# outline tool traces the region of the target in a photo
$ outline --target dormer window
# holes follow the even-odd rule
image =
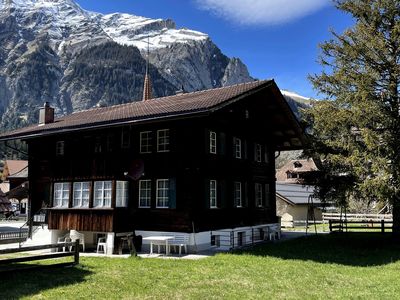
[[[65,152],[65,142],[63,141],[57,141],[56,144],[56,156],[64,156]]]

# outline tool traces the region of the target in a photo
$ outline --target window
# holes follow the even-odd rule
[[[140,153],[151,153],[152,151],[152,132],[150,131],[143,131],[145,132],[140,132]]]
[[[54,183],[54,193],[53,206],[56,207],[68,207],[69,202],[70,190],[70,183],[65,182],[63,183]]]
[[[129,148],[130,146],[130,131],[128,127],[124,127],[123,129],[122,127],[121,138],[121,148]]]
[[[235,158],[239,158],[238,159],[242,158],[242,146],[241,139],[234,137],[233,142],[234,140],[234,152]]]
[[[220,247],[220,236],[218,235],[211,235],[211,243],[210,241],[211,246],[215,246]]]
[[[263,206],[262,199],[262,185],[259,183],[255,183],[255,202],[257,207],[261,207]]]
[[[94,201],[93,206],[96,207],[111,207],[112,189],[112,182],[110,181],[96,181],[94,184]]]
[[[127,207],[128,205],[128,182],[126,181],[117,181],[116,184],[116,207]]]
[[[114,141],[115,139],[113,134],[109,134],[107,135],[106,146],[108,148],[106,148],[108,152],[112,152],[114,148],[115,141]]]
[[[56,156],[64,156],[65,150],[65,142],[63,141],[57,141],[56,144]]]
[[[217,208],[217,181],[215,180],[210,180],[209,185],[209,192],[210,208]]]
[[[210,148],[209,150],[211,154],[216,154],[217,152],[217,137],[216,132],[210,131],[209,140]]]
[[[160,152],[168,152],[169,150],[169,142],[170,144],[169,137],[169,129],[164,129],[162,130],[158,130],[157,133],[157,151]]]
[[[94,148],[94,152],[97,153],[101,153],[102,151],[102,138],[100,137],[96,137],[95,139]]]
[[[139,183],[139,207],[144,208],[149,208],[151,205],[151,180],[140,180]]]
[[[269,184],[265,184],[265,205],[268,207],[270,204],[270,186]]]
[[[156,204],[157,208],[168,208],[169,206],[169,180],[167,179],[160,179],[158,180],[157,181],[156,201]]]
[[[242,186],[241,182],[235,182],[234,185],[234,195],[235,207],[242,207]]]
[[[255,161],[257,162],[261,162],[262,160],[262,149],[261,145],[256,143],[255,146],[254,150],[255,152]]]
[[[244,246],[246,243],[246,237],[245,232],[238,232],[237,235],[237,244],[240,248],[240,246]]]
[[[73,185],[73,207],[89,207],[90,182],[75,182]]]

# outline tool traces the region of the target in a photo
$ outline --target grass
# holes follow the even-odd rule
[[[400,246],[390,240],[389,235],[349,233],[313,236],[280,243],[272,243],[257,247],[251,250],[219,255],[198,261],[130,258],[126,259],[97,258],[81,257],[81,266],[39,271],[17,272],[3,276],[0,285],[0,299],[149,299],[341,299],[394,299],[400,296]]]
[[[317,225],[311,224],[309,224],[308,228],[308,232],[313,233],[315,232],[315,226],[317,230],[317,232],[329,232],[329,226],[328,224],[324,224],[320,223],[322,224],[315,224]],[[306,226],[304,225],[301,226],[289,227],[282,228],[283,231],[298,231],[305,232],[306,230]]]

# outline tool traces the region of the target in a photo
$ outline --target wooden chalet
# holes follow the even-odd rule
[[[198,250],[210,247],[212,237],[210,232],[226,229],[243,228],[277,223],[275,196],[275,151],[301,149],[304,143],[304,136],[296,118],[273,80],[266,80],[247,83],[226,87],[107,107],[95,108],[54,119],[54,110],[47,105],[41,109],[39,124],[2,134],[0,140],[20,139],[28,145],[29,160],[30,212],[34,213],[44,206],[48,207],[48,227],[57,237],[69,230],[76,230],[85,234],[86,240],[90,240],[90,236],[101,233],[107,234],[109,247],[113,248],[114,238],[119,233],[136,231],[144,236],[162,232],[177,232],[190,235],[190,243],[196,245]]]

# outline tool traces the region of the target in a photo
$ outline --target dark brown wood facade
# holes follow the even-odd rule
[[[272,99],[277,96],[273,91],[264,90],[203,116],[159,121],[139,124],[69,132],[27,139],[29,150],[29,169],[31,212],[34,213],[44,206],[49,206],[49,229],[89,231],[100,232],[122,232],[138,230],[193,232],[248,226],[277,222],[275,202],[275,167],[274,154],[278,143],[282,144],[286,132],[292,130],[282,115],[282,107]],[[140,180],[151,180],[154,186],[157,179],[170,178],[174,183],[174,194],[170,199],[169,208],[157,208],[155,203],[156,193],[153,188],[150,208],[139,208],[139,181],[128,178],[125,174],[138,159],[144,163],[144,173]],[[53,192],[54,182],[80,182],[87,181],[92,182],[88,208],[72,208],[72,187],[68,208],[53,208]],[[93,181],[110,180],[113,187],[111,207],[106,209],[93,208]],[[129,181],[128,207],[115,207],[115,181]],[[170,137],[169,152],[157,152],[154,132],[162,129],[169,129]],[[139,150],[140,146],[140,134],[144,131],[153,131],[152,153],[141,154]],[[217,208],[210,208],[209,191],[209,180],[217,180]],[[242,207],[235,207],[234,198],[234,182],[242,183]],[[209,141],[210,131],[215,132],[217,139],[217,154],[212,154],[209,150]],[[255,183],[261,184],[263,191],[262,207],[256,206]],[[234,138],[241,139],[241,159],[235,158]],[[262,146],[262,162],[255,161],[255,142]],[[64,141],[64,155],[56,155],[56,146],[59,141]],[[129,135],[129,144],[125,139]]]

